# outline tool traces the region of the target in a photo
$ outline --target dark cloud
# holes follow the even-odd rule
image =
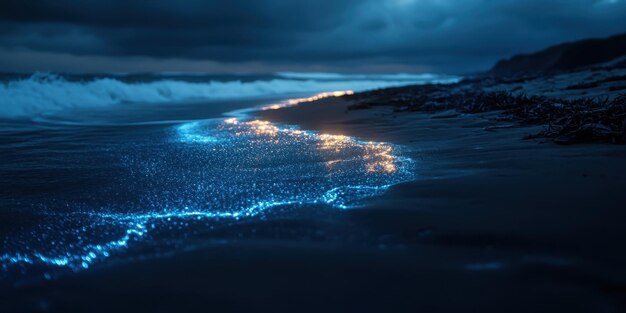
[[[407,69],[421,68],[438,71],[457,72],[482,68],[502,57],[519,52],[531,51],[557,42],[610,34],[626,31],[626,2],[618,0],[324,0],[203,0],[156,1],[152,0],[2,0],[0,4],[0,49],[4,51],[3,57],[25,60],[18,55],[49,55],[51,69],[55,55],[71,55],[97,58],[106,69],[106,60],[140,57],[144,58],[240,64],[252,62],[264,64],[263,68],[281,68],[308,65],[343,70],[370,64],[372,69],[396,68],[403,63]],[[5,69],[19,69],[20,65],[5,61],[0,64],[12,64]],[[32,60],[40,65],[42,60]],[[156,64],[154,70],[162,70]]]

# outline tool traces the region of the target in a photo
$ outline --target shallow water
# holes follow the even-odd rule
[[[403,148],[386,143],[364,142],[356,138],[299,129],[297,125],[283,125],[255,119],[239,110],[236,118],[222,116],[229,110],[254,106],[274,108],[270,99],[234,102],[208,103],[199,102],[156,107],[137,105],[119,110],[114,114],[96,110],[39,118],[36,122],[8,120],[2,123],[0,148],[3,161],[0,165],[0,212],[3,222],[0,251],[1,277],[6,280],[50,279],[68,272],[88,270],[92,267],[187,251],[208,237],[206,232],[216,228],[225,229],[239,223],[277,219],[286,212],[292,214],[313,208],[339,210],[362,205],[370,197],[380,194],[394,184],[415,179],[415,162],[403,153]],[[279,107],[293,104],[293,102],[279,102]]]

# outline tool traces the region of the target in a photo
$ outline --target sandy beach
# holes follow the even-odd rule
[[[588,312],[603,308],[608,312],[617,312],[624,307],[626,298],[626,254],[619,249],[626,233],[623,227],[626,173],[626,151],[622,145],[593,144],[562,146],[546,141],[520,139],[539,129],[497,121],[498,113],[462,114],[452,111],[433,113],[398,113],[385,106],[368,110],[349,110],[350,98],[332,98],[293,107],[259,112],[257,118],[330,134],[355,136],[364,140],[390,142],[407,151],[417,162],[415,181],[394,186],[384,195],[373,198],[366,207],[335,212],[286,215],[270,222],[248,223],[224,229],[223,237],[231,238],[236,232],[240,240],[221,242],[219,233],[213,233],[195,249],[169,257],[142,260],[102,267],[42,284],[26,285],[3,295],[21,307],[42,310],[54,303],[54,311],[126,311],[135,310],[166,311],[197,308],[206,303],[221,311],[416,311],[440,312],[466,310],[485,312]],[[102,303],[97,309],[90,305],[97,302]],[[446,297],[455,294],[454,302]]]
[[[530,306],[519,311],[533,311],[532,305],[554,303],[557,310],[582,311],[595,307],[623,305],[626,254],[615,249],[626,236],[622,223],[626,213],[623,209],[626,197],[621,190],[626,181],[625,148],[619,145],[589,144],[563,147],[546,140],[521,140],[544,126],[523,126],[514,123],[498,121],[499,113],[463,114],[453,111],[433,113],[397,113],[387,107],[363,111],[347,111],[351,100],[330,100],[277,111],[263,111],[262,117],[273,121],[299,124],[331,133],[348,134],[376,141],[386,141],[409,147],[414,158],[419,161],[417,181],[399,185],[358,214],[371,215],[371,224],[390,237],[388,246],[407,249],[415,253],[413,261],[438,260],[419,265],[425,276],[440,271],[456,272],[460,277],[470,275],[468,281],[483,294],[475,299],[502,298],[505,303],[524,303]],[[442,282],[446,294],[457,279],[446,283],[443,277]],[[383,226],[381,220],[394,220]],[[442,254],[449,255],[443,260],[437,258]],[[419,291],[430,287],[420,286]]]
[[[626,91],[626,0],[479,0],[475,1],[423,0],[175,0],[144,1],[2,0],[0,8],[0,313],[250,312],[497,313],[626,313]]]

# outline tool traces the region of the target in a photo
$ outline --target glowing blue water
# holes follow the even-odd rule
[[[13,269],[27,270],[32,267],[44,268],[45,274],[51,268],[87,269],[96,263],[115,257],[123,260],[130,250],[151,247],[159,253],[164,230],[183,236],[190,225],[210,227],[217,222],[264,218],[276,208],[287,206],[320,205],[343,209],[361,205],[364,199],[384,192],[389,186],[415,178],[414,161],[404,155],[399,147],[383,143],[364,142],[354,138],[300,130],[293,126],[278,125],[258,120],[216,119],[177,125],[169,129],[166,138],[156,138],[150,142],[139,142],[116,148],[115,154],[125,175],[111,184],[116,187],[101,191],[105,196],[94,193],[82,196],[88,200],[62,203],[69,211],[49,210],[44,206],[38,214],[36,226],[26,228],[4,240],[4,252],[0,257],[0,264],[5,271]],[[110,199],[104,202],[88,201],[93,198]]]

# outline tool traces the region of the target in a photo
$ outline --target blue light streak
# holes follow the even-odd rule
[[[392,185],[415,179],[415,164],[411,158],[400,156],[401,148],[390,144],[362,141],[352,137],[301,130],[297,127],[274,124],[266,121],[229,118],[225,120],[184,123],[173,128],[173,140],[161,149],[134,150],[125,157],[125,165],[133,175],[127,188],[139,180],[147,184],[147,190],[137,190],[138,195],[143,192],[144,202],[134,208],[84,209],[64,216],[58,229],[45,226],[32,231],[29,236],[45,243],[37,247],[27,247],[19,252],[8,252],[0,255],[0,264],[5,270],[14,266],[24,268],[33,265],[67,268],[76,271],[88,269],[96,263],[115,255],[123,258],[123,252],[133,245],[138,246],[141,242],[150,240],[150,234],[155,224],[184,229],[185,224],[177,222],[192,220],[210,222],[218,220],[243,220],[261,217],[275,207],[317,204],[346,209],[362,205],[364,199],[381,194]],[[69,237],[64,241],[45,242],[56,237]]]

